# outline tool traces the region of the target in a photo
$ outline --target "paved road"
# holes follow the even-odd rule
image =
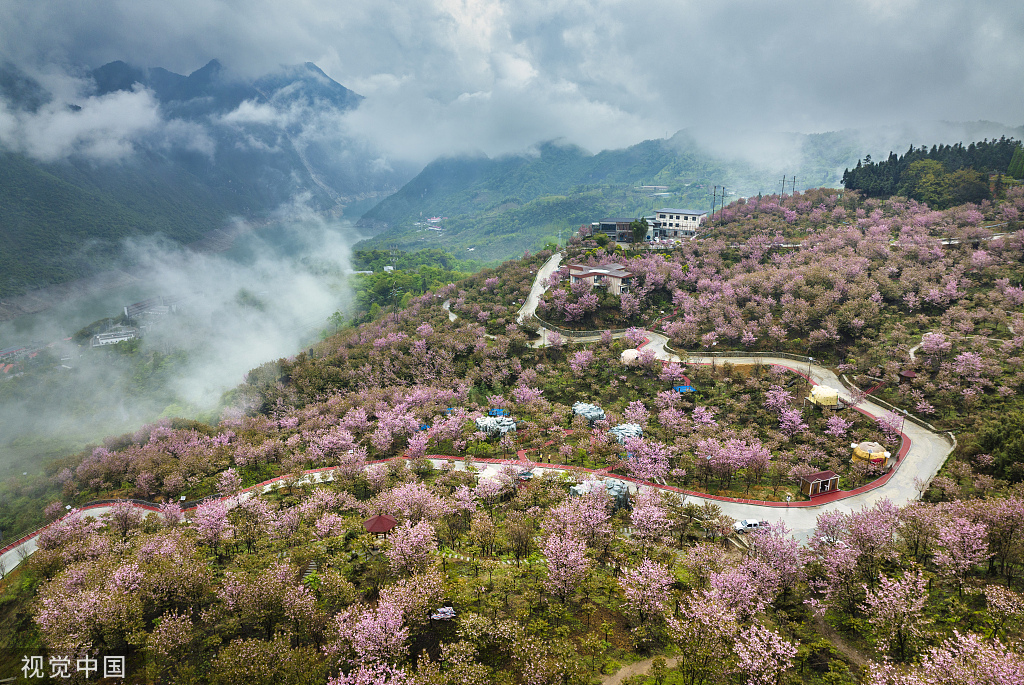
[[[948,438],[908,421],[903,425],[903,433],[910,442],[909,450],[900,462],[895,473],[887,482],[872,490],[820,506],[784,508],[708,500],[687,495],[685,500],[699,502],[712,501],[721,507],[724,513],[736,519],[757,518],[773,522],[784,521],[800,541],[809,538],[815,526],[816,517],[825,511],[840,510],[846,512],[855,511],[886,499],[901,505],[920,497],[920,484],[929,482],[942,466],[954,446]],[[805,375],[809,372],[812,382],[836,389],[844,401],[853,402],[850,394],[831,370],[815,365],[810,365],[782,358],[760,358],[763,364],[781,366]],[[660,360],[677,361],[678,357],[667,352],[662,342],[659,347],[654,341],[665,336],[647,334],[652,339],[651,346]],[[857,408],[876,418],[885,415],[889,410],[869,401],[862,401]],[[750,357],[715,357],[714,363],[751,364]],[[712,364],[712,357],[689,357],[688,364]]]
[[[813,533],[817,516],[824,512],[836,510],[847,512],[856,511],[886,499],[900,505],[919,498],[922,485],[928,483],[940,469],[954,446],[950,439],[908,421],[903,428],[905,439],[910,441],[909,452],[899,461],[897,470],[887,482],[872,490],[821,505],[784,508],[708,499],[689,495],[683,495],[685,500],[698,503],[711,502],[721,507],[724,513],[736,519],[754,518],[776,522],[784,521],[798,539],[805,542]],[[853,402],[850,394],[833,372],[823,367],[782,358],[761,358],[761,364],[781,366],[810,377],[812,382],[836,389],[844,401]],[[666,349],[668,338],[660,333],[647,331],[648,342],[644,346],[653,351],[659,360],[674,363],[682,363],[680,357]],[[711,357],[689,356],[686,362],[692,364],[731,363],[737,365],[751,364],[753,360],[748,357]],[[874,418],[884,416],[889,410],[869,401],[862,401],[857,407]],[[540,275],[534,284],[534,291],[543,292]]]
[[[547,289],[546,281],[559,267],[563,255],[559,252],[555,252],[545,263],[538,272],[526,302],[521,308],[517,317],[517,321],[521,324],[531,318],[535,313],[540,298]]]
[[[754,518],[777,522],[784,521],[799,541],[806,541],[813,532],[817,516],[826,511],[837,510],[851,512],[887,499],[899,506],[920,497],[921,485],[928,483],[940,469],[954,446],[946,437],[907,421],[902,430],[911,446],[899,463],[897,470],[887,482],[871,490],[822,505],[785,508],[708,499],[692,495],[680,495],[687,501],[699,503],[712,502],[720,506],[724,513],[736,519]],[[761,364],[781,366],[811,377],[812,382],[838,390],[841,398],[848,402],[853,401],[849,393],[832,371],[816,365],[779,358],[761,358]],[[532,315],[544,290],[543,282],[558,266],[562,255],[556,253],[539,271],[527,302],[520,311],[520,321]],[[0,563],[8,573],[26,556],[36,550],[36,538],[32,538],[21,545],[0,555]],[[666,349],[667,339],[664,335],[648,331],[648,346],[660,360],[679,364],[680,358]],[[688,364],[732,363],[737,365],[750,364],[752,360],[747,357],[694,357],[688,357]],[[875,418],[886,414],[887,410],[869,401],[862,401],[858,408]],[[479,463],[482,478],[495,477],[501,465]],[[88,514],[98,517],[110,510],[109,505],[87,510]],[[308,479],[319,482],[321,473],[309,473]],[[261,490],[268,491],[275,484],[265,484]],[[457,468],[466,469],[465,462],[457,462]],[[435,459],[435,465],[439,466],[445,459]],[[652,483],[640,487],[659,487]]]

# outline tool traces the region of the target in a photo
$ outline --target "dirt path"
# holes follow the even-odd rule
[[[867,668],[871,662],[860,652],[846,642],[844,638],[836,632],[834,628],[830,625],[820,616],[815,616],[815,626],[834,646],[854,664],[862,668]]]
[[[624,666],[615,673],[604,677],[602,681],[602,685],[617,685],[630,675],[646,674],[656,657],[653,657]],[[676,657],[666,659],[667,667],[671,669],[677,664],[678,660]]]

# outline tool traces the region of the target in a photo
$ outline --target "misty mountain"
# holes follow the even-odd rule
[[[484,156],[440,159],[427,166],[419,175],[365,214],[359,224],[383,233],[363,245],[436,246],[459,250],[473,249],[475,259],[504,259],[533,248],[579,226],[609,215],[637,215],[668,206],[710,211],[714,192],[721,198],[721,186],[726,186],[729,198],[779,190],[782,170],[790,177],[799,176],[798,188],[838,185],[844,165],[859,155],[857,147],[829,133],[823,136],[788,134],[778,136],[781,153],[768,165],[707,150],[690,131],[681,131],[671,138],[645,141],[627,148],[593,154],[581,148],[552,142],[539,145],[534,154],[508,156],[492,159]],[[422,224],[430,217],[443,217],[439,228]]]
[[[187,75],[115,61],[85,74],[85,91],[65,100],[10,64],[0,65],[0,114],[13,122],[12,133],[0,137],[0,297],[77,278],[106,267],[121,254],[119,244],[124,238],[159,233],[179,243],[193,243],[221,229],[234,217],[258,223],[298,199],[305,206],[327,216],[355,215],[397,188],[416,171],[408,165],[391,163],[368,145],[343,131],[344,114],[357,107],[364,98],[334,81],[312,63],[285,67],[254,80],[237,77],[215,60]],[[87,127],[105,114],[115,121]]]
[[[436,159],[401,189],[364,214],[359,225],[380,234],[358,245],[361,250],[392,245],[404,248],[441,247],[485,261],[506,259],[538,247],[585,224],[609,216],[639,216],[666,207],[711,211],[713,197],[721,199],[722,185],[727,189],[726,203],[741,197],[779,192],[785,175],[787,193],[797,190],[816,187],[840,187],[843,173],[867,154],[877,155],[918,142],[969,140],[1015,134],[1018,130],[988,121],[963,124],[941,123],[914,126],[904,125],[814,134],[796,133],[713,135],[698,131],[680,131],[669,139],[648,140],[627,148],[593,154],[579,147],[551,142],[540,145],[532,153],[491,158],[483,155]]]
[[[177,116],[199,117],[217,113],[225,114],[234,110],[244,102],[249,101],[287,106],[298,103],[308,106],[323,104],[342,111],[358,106],[363,97],[331,79],[313,63],[283,67],[276,73],[263,76],[251,82],[234,77],[216,59],[186,76],[160,68],[142,69],[117,60],[92,71],[98,95],[124,90],[131,90],[137,83],[151,89],[162,105],[170,112]]]

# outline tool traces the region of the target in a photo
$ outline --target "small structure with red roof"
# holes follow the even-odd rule
[[[363,526],[368,532],[377,536],[386,536],[398,523],[397,519],[389,515],[383,514],[371,517],[363,522]]]
[[[830,470],[818,472],[800,477],[800,488],[802,493],[812,498],[816,496],[832,492],[838,489],[839,477],[836,473]]]

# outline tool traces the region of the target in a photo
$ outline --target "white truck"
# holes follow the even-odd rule
[[[769,526],[768,521],[761,521],[753,519],[743,519],[745,520],[736,521],[733,526],[735,533],[740,534],[755,531]]]

